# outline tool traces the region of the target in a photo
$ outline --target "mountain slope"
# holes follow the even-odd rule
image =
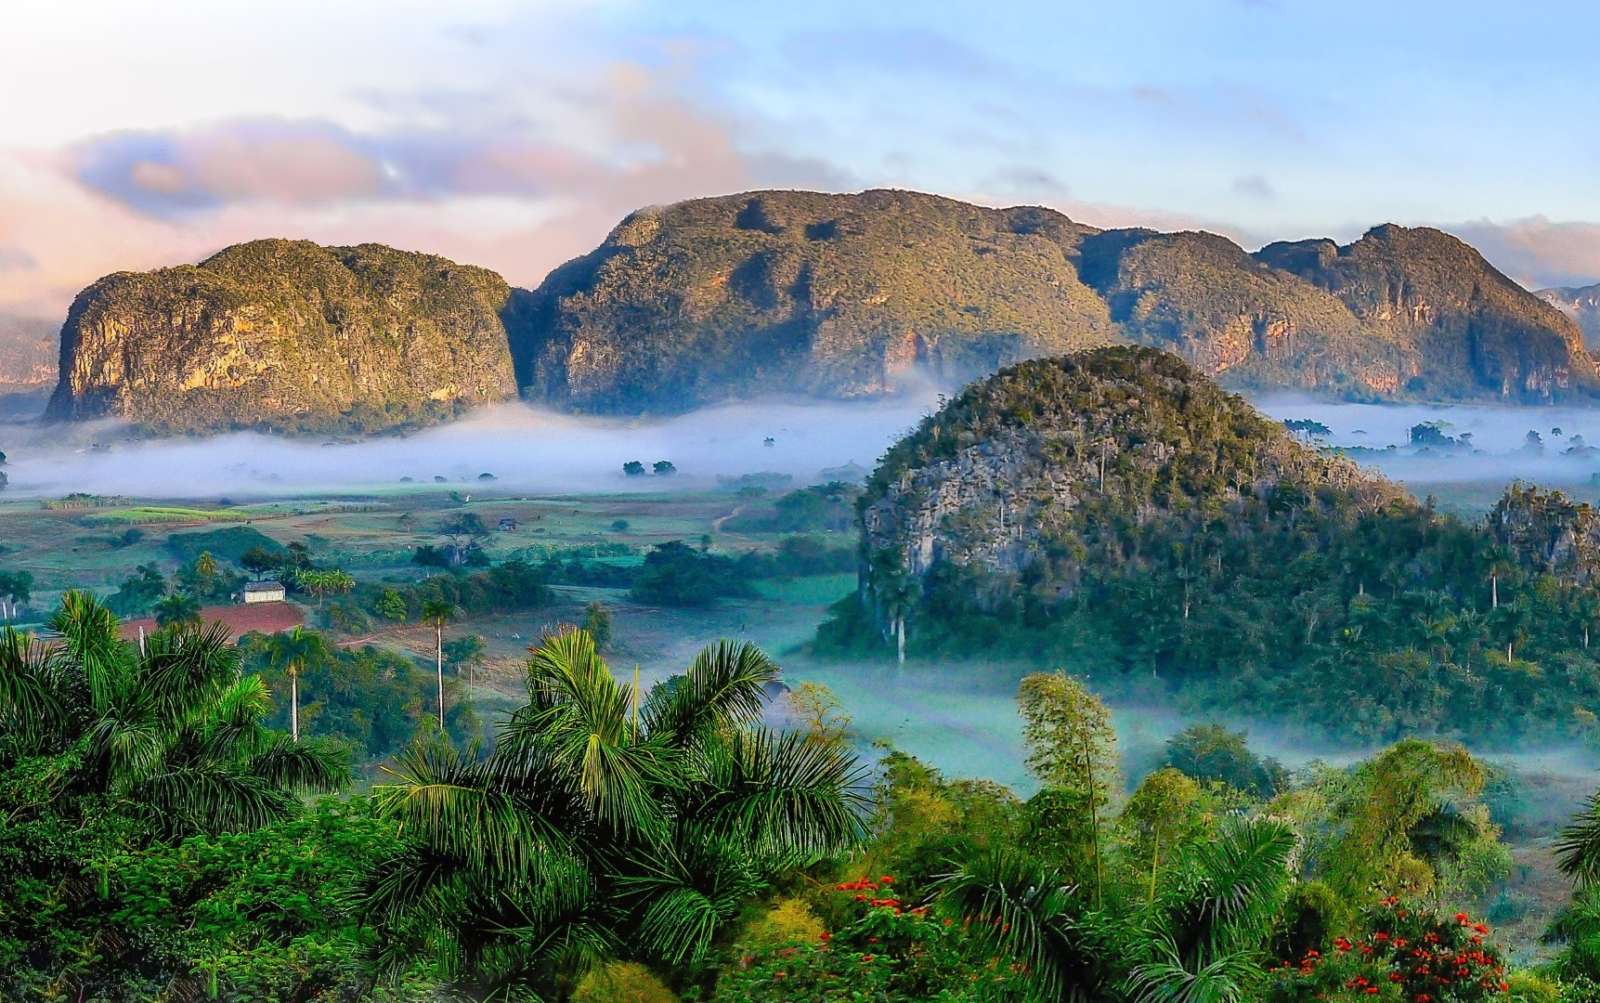
[[[494,272],[377,245],[326,248],[302,241],[264,240],[230,247],[197,265],[107,276],[79,294],[62,329],[59,381],[47,414],[58,419],[115,416],[164,430],[197,430],[259,426],[309,430],[339,427],[370,431],[454,414],[461,408],[510,396],[515,389],[503,314],[508,312],[512,291]]]
[[[640,210],[626,218],[596,250],[556,269],[536,291],[513,290],[491,272],[374,245],[325,249],[305,242],[259,241],[228,249],[199,265],[108,276],[80,293],[63,330],[60,379],[50,413],[63,419],[113,414],[154,427],[201,430],[246,426],[369,430],[428,420],[519,390],[529,400],[562,409],[623,414],[684,411],[717,400],[786,392],[836,398],[886,394],[912,379],[957,385],[1021,360],[1123,342],[1166,348],[1234,388],[1289,388],[1354,397],[1541,402],[1595,395],[1600,379],[1571,318],[1503,277],[1468,246],[1438,231],[1382,226],[1343,248],[1326,239],[1271,245],[1252,255],[1222,236],[1095,229],[1038,206],[994,210],[915,192],[871,191],[850,195],[763,190]]]
[[[1585,642],[1600,605],[1594,511],[1561,498],[1512,489],[1490,523],[1473,525],[1436,512],[1383,479],[1305,445],[1173,355],[1145,348],[1116,347],[1023,363],[969,386],[886,453],[859,502],[861,570],[858,594],[838,604],[817,637],[820,653],[893,653],[903,637],[912,657],[965,657],[1067,667],[1148,691],[1170,689],[1216,713],[1275,715],[1317,721],[1345,740],[1375,741],[1412,731],[1510,740],[1526,726],[1580,733],[1600,707],[1600,692],[1589,684],[1600,664]]]
[[[1559,287],[1540,290],[1535,294],[1574,320],[1582,332],[1586,343],[1591,350],[1600,348],[1600,284],[1578,287]]]
[[[919,371],[953,383],[1020,359],[1109,343],[1132,342],[1167,348],[1236,387],[1289,387],[1369,398],[1499,399],[1538,402],[1592,391],[1600,381],[1573,322],[1494,270],[1473,249],[1440,231],[1382,226],[1345,248],[1326,240],[1271,245],[1254,256],[1216,234],[1093,229],[1044,208],[985,209],[933,196],[887,190],[844,196],[765,190],[641,211],[626,219],[597,250],[558,269],[532,296],[531,322],[514,347],[520,383],[535,399],[590,411],[679,410],[721,396],[785,389],[839,397],[881,392]]]
[[[0,313],[0,386],[35,386],[51,382],[55,379],[57,356],[56,337],[57,325],[45,319]]]
[[[857,195],[757,192],[642,210],[625,219],[597,250],[556,270],[531,297],[532,322],[515,347],[520,382],[535,399],[587,411],[680,410],[721,397],[784,391],[847,397],[885,392],[919,370],[941,381],[960,382],[1020,359],[1109,342],[1115,336],[1103,302],[1079,281],[1075,261],[1077,243],[1091,230],[1045,209],[993,210],[914,192],[872,191]]]

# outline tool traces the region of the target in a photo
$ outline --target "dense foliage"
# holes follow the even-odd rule
[[[1339,459],[1321,456],[1171,356],[1147,350],[1111,349],[1021,365],[966,390],[887,453],[863,499],[864,601],[846,600],[818,636],[823,649],[888,651],[902,621],[912,655],[1004,654],[1029,662],[1071,661],[1106,682],[1156,679],[1203,705],[1317,724],[1342,741],[1372,742],[1420,732],[1507,741],[1532,728],[1584,737],[1594,734],[1600,702],[1600,651],[1587,643],[1600,611],[1593,556],[1600,553],[1592,512],[1557,495],[1516,487],[1482,525],[1443,514]]]

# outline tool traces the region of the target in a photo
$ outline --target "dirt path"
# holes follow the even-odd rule
[[[730,512],[713,520],[711,524],[711,531],[714,533],[722,533],[724,524],[731,519],[735,518],[743,512],[746,506],[742,504],[735,506]]]

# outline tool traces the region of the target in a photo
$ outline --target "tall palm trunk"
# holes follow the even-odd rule
[[[436,661],[438,692],[438,721],[442,733],[444,729],[445,719],[442,660],[442,621],[435,621],[436,639]]]
[[[299,739],[298,706],[298,666],[291,666],[289,673],[291,684],[291,720],[292,740],[297,743]]]

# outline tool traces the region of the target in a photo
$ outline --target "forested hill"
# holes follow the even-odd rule
[[[1381,226],[1343,248],[1329,239],[1272,245],[1253,255],[1216,234],[1094,229],[1042,207],[990,209],[914,192],[870,191],[855,195],[762,191],[643,209],[624,220],[597,250],[556,270],[532,296],[527,326],[515,332],[520,384],[535,398],[578,409],[621,412],[683,409],[721,396],[799,390],[830,396],[876,394],[919,371],[955,384],[1023,359],[1123,341],[1172,349],[1205,372],[1240,387],[1293,387],[1367,398],[1548,400],[1595,388],[1595,369],[1573,320],[1496,271],[1473,248],[1438,230]]]
[[[323,247],[304,241],[262,240],[229,247],[197,265],[107,276],[78,294],[62,330],[59,380],[48,412],[55,418],[119,417],[162,430],[199,431],[262,426],[298,431],[372,431],[452,416],[468,406],[514,397],[515,389],[503,314],[511,310],[512,288],[491,271],[377,245]]]
[[[1557,495],[1516,486],[1481,525],[1443,514],[1343,459],[1321,455],[1174,356],[1144,348],[1112,348],[1017,365],[968,388],[886,454],[861,501],[863,571],[858,595],[842,602],[818,634],[821,650],[893,653],[900,627],[911,654],[1009,656],[1127,680],[1155,678],[1210,708],[1320,722],[1334,737],[1365,742],[1419,731],[1502,741],[1531,726],[1577,735],[1594,729],[1600,704],[1600,661],[1587,644],[1600,610],[1592,560],[1600,551],[1596,512]]]
[[[880,395],[925,377],[954,386],[1025,359],[1124,342],[1166,348],[1236,388],[1299,388],[1363,399],[1547,401],[1592,395],[1600,383],[1573,318],[1510,281],[1461,241],[1436,230],[1380,226],[1346,247],[1327,239],[1270,245],[1254,255],[1212,233],[1093,228],[1041,207],[988,208],[912,192],[879,190],[850,195],[766,190],[642,209],[625,218],[597,249],[558,268],[533,292],[513,289],[492,272],[376,245],[327,249],[301,241],[263,240],[228,248],[198,265],[108,276],[81,292],[62,330],[61,371],[51,413],[64,419],[110,414],[159,427],[206,429],[254,425],[362,431],[435,418],[513,394],[560,409],[617,413],[677,412],[722,399],[793,392],[832,398]]]

